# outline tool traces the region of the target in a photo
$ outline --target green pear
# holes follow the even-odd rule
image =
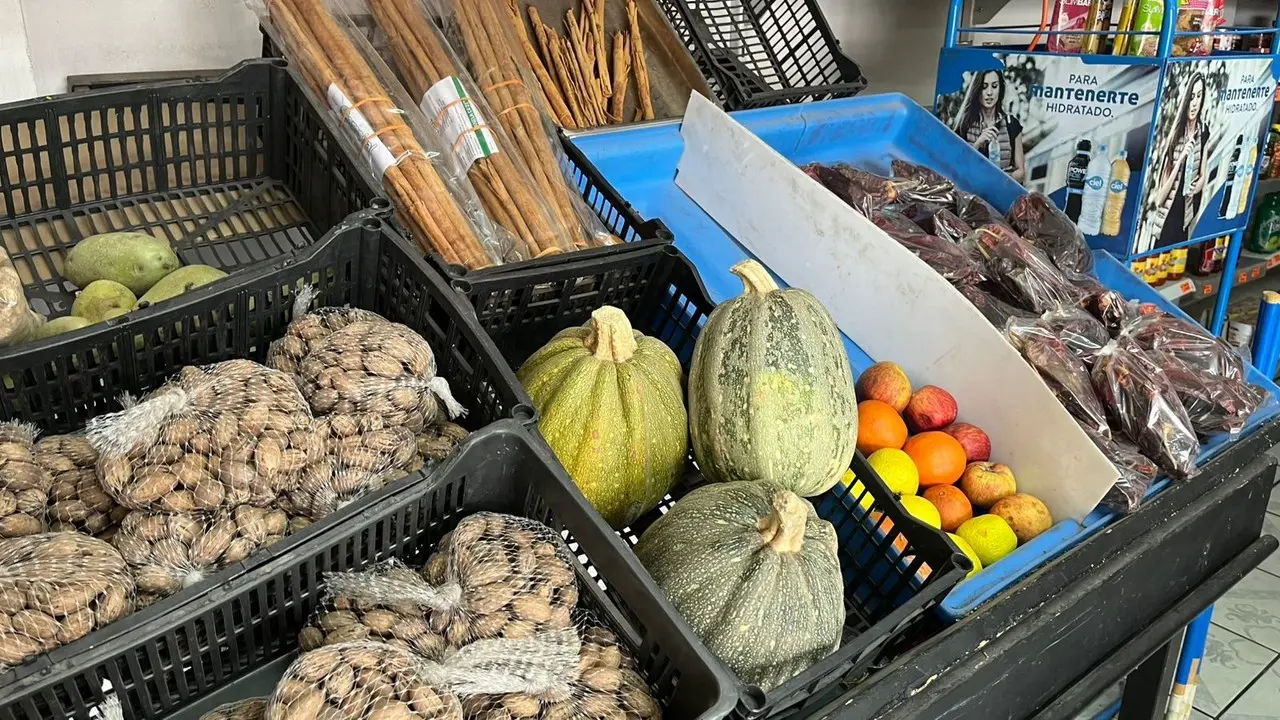
[[[188,265],[174,271],[160,280],[137,301],[139,307],[149,304],[153,304],[176,297],[198,287],[211,283],[227,276],[225,272],[216,268],[205,265]]]
[[[112,280],[126,286],[137,296],[145,293],[162,278],[179,268],[181,263],[167,241],[144,233],[116,232],[92,236],[77,243],[66,256],[64,266],[64,277],[82,289],[97,280]]]
[[[46,338],[90,326],[93,323],[87,319],[73,315],[56,318],[50,321],[41,327],[37,334],[37,338]]]
[[[106,318],[109,311],[121,309],[125,312],[133,308],[137,301],[133,292],[127,287],[115,281],[106,279],[92,281],[78,293],[72,305],[72,314],[93,323],[99,322]]]

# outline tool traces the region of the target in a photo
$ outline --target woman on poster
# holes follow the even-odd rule
[[[1169,137],[1168,146],[1160,162],[1154,204],[1164,218],[1156,247],[1163,247],[1187,240],[1202,208],[1208,161],[1209,129],[1202,112],[1205,104],[1206,80],[1202,73],[1194,72],[1188,80],[1177,115],[1173,117],[1172,128],[1158,128],[1158,136]]]
[[[1004,109],[1006,82],[1002,73],[996,69],[976,73],[967,91],[959,113],[955,132],[1007,173],[1017,182],[1022,183],[1025,178],[1025,159],[1021,124],[1017,117],[1007,114]]]

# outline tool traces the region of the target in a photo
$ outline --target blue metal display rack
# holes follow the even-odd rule
[[[1092,153],[1105,152],[1107,140],[1126,149],[1130,173],[1119,232],[1088,234],[1091,246],[1108,251],[1126,263],[1177,248],[1192,246],[1223,236],[1231,237],[1209,329],[1220,334],[1225,324],[1229,300],[1258,181],[1258,162],[1249,158],[1263,152],[1279,63],[1273,62],[1280,50],[1275,27],[1238,27],[1205,31],[1176,31],[1179,0],[1165,0],[1164,21],[1157,31],[1041,31],[1037,25],[963,26],[964,0],[952,0],[938,70],[935,113],[957,129],[964,125],[965,100],[977,101],[978,93],[968,92],[975,79],[999,76],[1000,117],[1018,119],[1015,106],[1030,113],[1020,125],[1025,137],[1036,133],[1026,157],[1036,156],[1036,166],[1025,168],[1025,184],[1065,204],[1072,188],[1056,186],[1054,179],[1072,171],[1068,160],[1086,144]],[[1151,229],[1164,229],[1168,215],[1148,198],[1157,181],[1184,172],[1158,166],[1186,168],[1180,159],[1169,163],[1162,155],[1186,107],[1180,104],[1198,82],[1200,88],[1195,121],[1202,131],[1178,136],[1193,137],[1206,162],[1186,171],[1188,177],[1209,176],[1202,191],[1193,193],[1196,205],[1190,230],[1173,243]],[[1048,52],[1042,42],[1029,51],[1023,39],[1101,36],[1104,49],[1108,37],[1134,44],[1145,38],[1159,38],[1153,56]],[[1214,48],[1218,37],[1272,37],[1271,54],[1216,50],[1204,55],[1180,55],[1177,46],[1185,38]],[[1018,137],[1019,151],[1028,140]]]

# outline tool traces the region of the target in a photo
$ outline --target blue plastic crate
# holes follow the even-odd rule
[[[927,165],[955,181],[960,188],[980,196],[1004,212],[1026,191],[972,148],[926,110],[903,95],[890,94],[733,113],[734,118],[795,164],[844,162],[888,175],[890,160],[896,158]],[[661,217],[676,237],[675,245],[695,263],[712,300],[718,303],[740,294],[740,283],[727,268],[750,255],[673,182],[683,146],[677,120],[638,128],[591,133],[573,139],[599,171],[643,217]],[[940,613],[949,621],[958,619],[1117,519],[1116,513],[1096,509],[1083,523],[1065,520],[983,572],[957,586],[942,603]],[[1099,281],[1130,298],[1153,302],[1172,313],[1183,313],[1110,256],[1097,251]],[[845,342],[855,373],[866,369],[874,361],[846,336]],[[1204,444],[1201,463],[1220,452],[1229,441],[1223,436]],[[1280,396],[1280,389],[1251,367],[1250,380]],[[1255,416],[1245,428],[1246,434],[1280,409],[1274,405]],[[1148,497],[1166,488],[1167,480],[1153,484]]]

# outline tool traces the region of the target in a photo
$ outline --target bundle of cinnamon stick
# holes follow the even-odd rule
[[[380,173],[382,182],[402,221],[422,250],[437,253],[447,262],[477,269],[503,262],[503,254],[484,218],[476,222],[464,212],[455,196],[457,181],[446,180],[406,123],[387,90],[321,0],[266,0],[268,21],[278,33],[288,59],[318,96],[325,99],[360,143],[375,175]]]
[[[509,17],[516,29],[521,47],[520,51],[540,85],[552,116],[560,126],[569,129],[583,129],[631,121],[650,120],[655,118],[645,51],[635,0],[626,0],[627,28],[613,33],[611,49],[605,22],[607,0],[584,0],[577,14],[571,10],[566,13],[565,35],[543,21],[536,7],[530,4],[526,11],[537,44],[535,48],[521,8],[521,0],[506,0]],[[636,85],[636,108],[632,119],[624,116],[630,80],[634,76]]]

